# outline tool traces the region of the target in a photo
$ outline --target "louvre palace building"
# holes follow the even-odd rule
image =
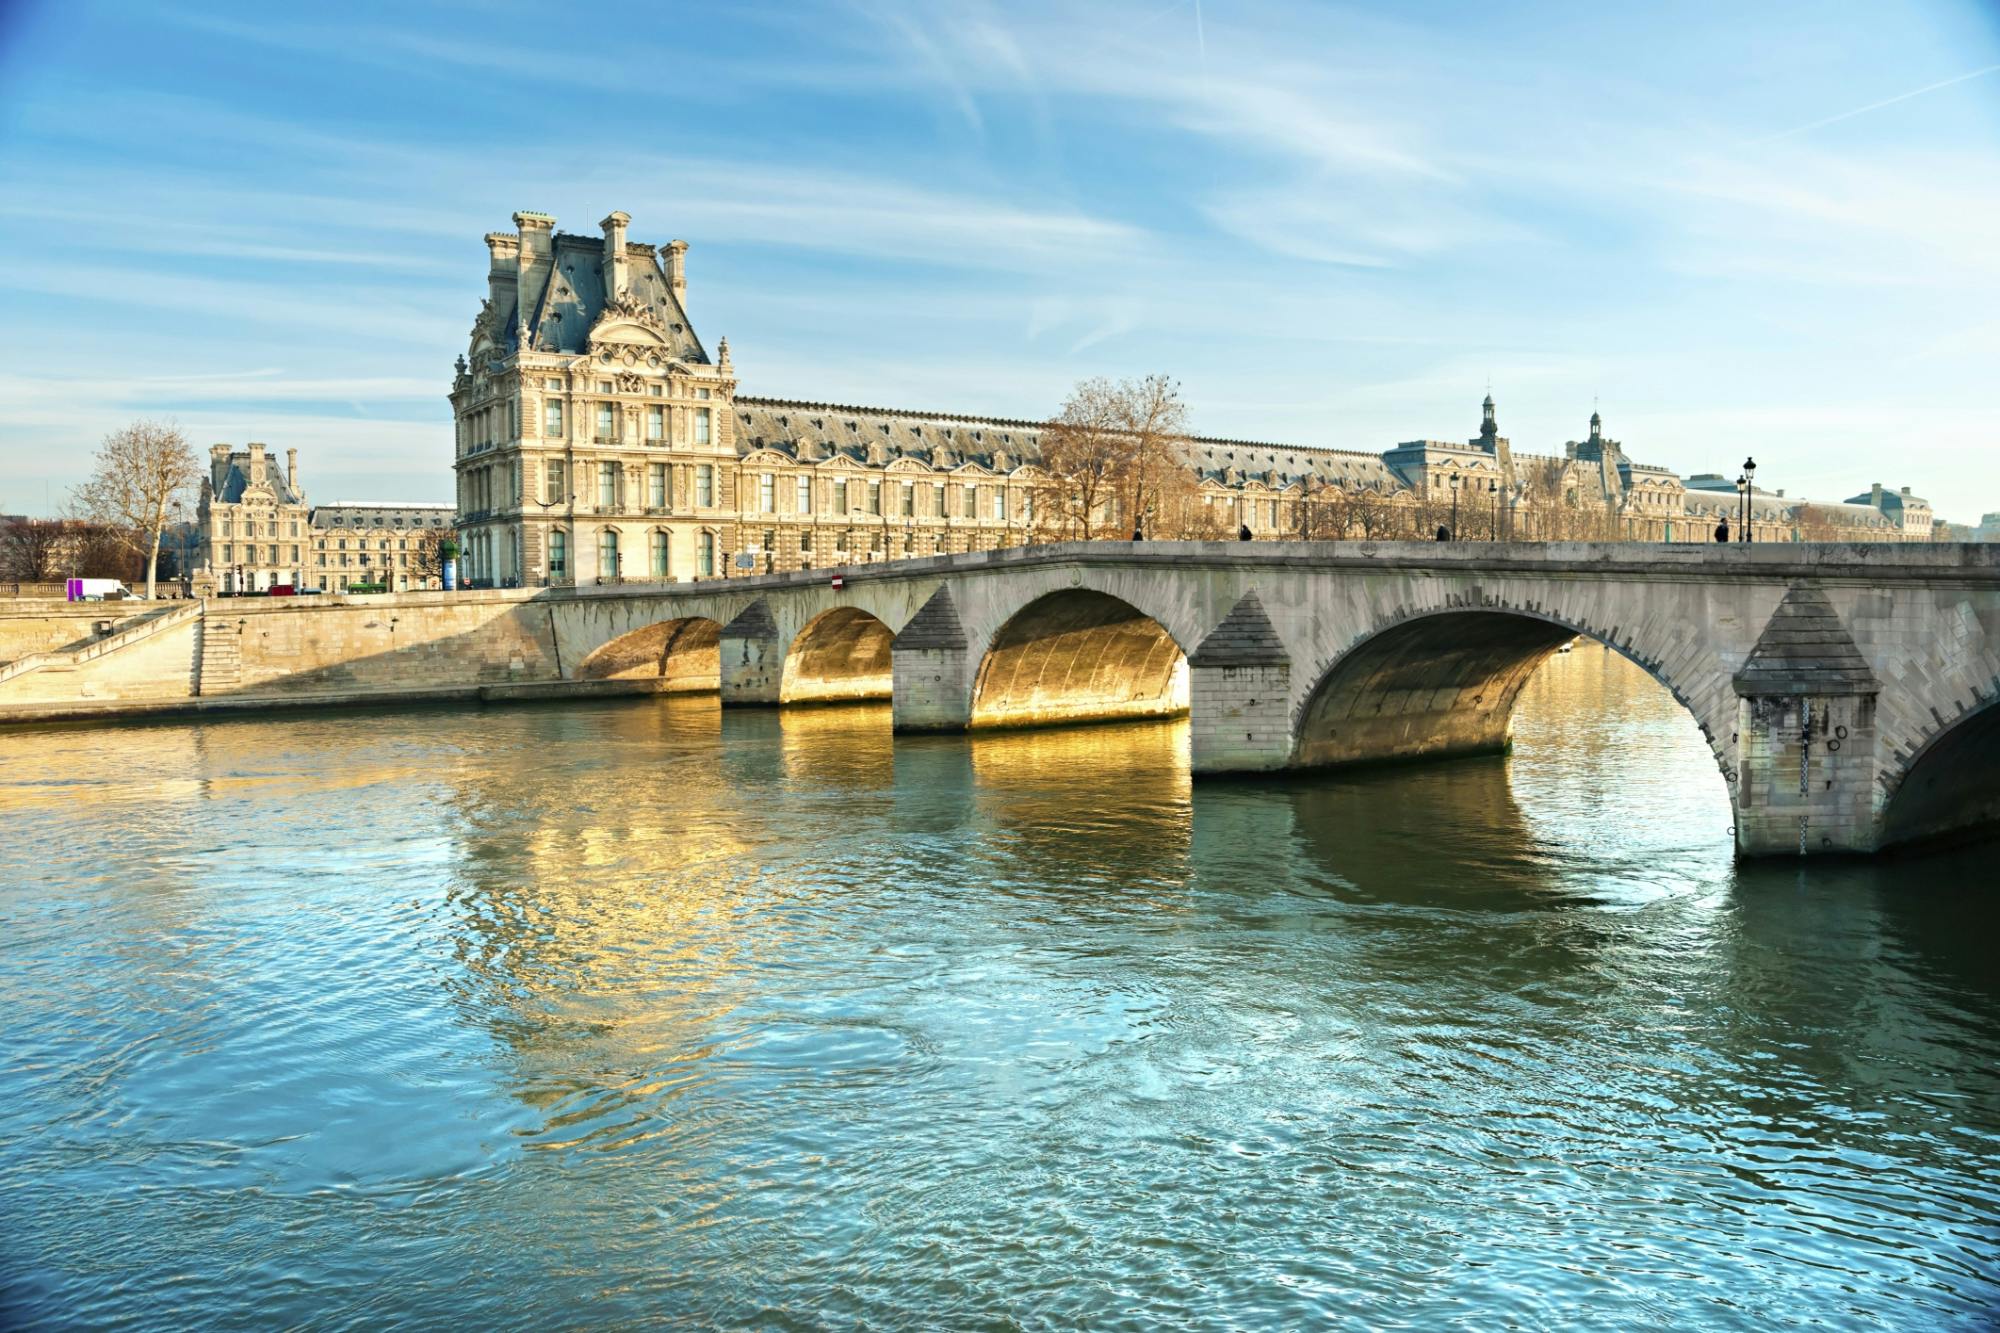
[[[512,232],[488,233],[489,286],[450,391],[456,425],[457,520],[467,581],[497,586],[704,578],[986,549],[1038,540],[1036,495],[1055,483],[1039,469],[1044,422],[803,401],[741,394],[727,339],[705,344],[688,314],[687,244],[631,241],[625,212],[610,213],[595,236],[560,233],[549,215],[519,212]],[[1834,504],[1791,499],[1711,473],[1688,476],[1631,460],[1593,412],[1587,437],[1549,455],[1518,454],[1500,433],[1489,393],[1478,434],[1464,442],[1418,440],[1378,453],[1195,436],[1180,449],[1218,534],[1258,538],[1427,536],[1439,525],[1466,537],[1707,540],[1716,521],[1750,510],[1755,540],[1929,540],[1930,508],[1919,498],[1883,488]]]

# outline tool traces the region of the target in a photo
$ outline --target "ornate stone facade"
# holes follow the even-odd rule
[[[415,591],[440,585],[434,569],[420,556],[452,524],[453,504],[406,502],[343,502],[311,507],[299,482],[298,450],[288,448],[282,473],[259,442],[238,451],[223,443],[211,447],[211,468],[198,494],[193,585],[198,594],[264,593],[274,586],[341,592],[357,585],[395,591]]]
[[[453,382],[458,511],[466,577],[475,587],[709,578],[1021,545],[1036,538],[1035,494],[1052,484],[1039,468],[1042,422],[740,396],[726,338],[710,352],[687,315],[686,242],[656,246],[627,240],[628,214],[610,213],[597,237],[560,234],[547,214],[517,212],[514,233],[489,233],[489,288]],[[1736,514],[1737,489],[1631,460],[1593,412],[1588,439],[1568,443],[1562,456],[1514,455],[1488,394],[1479,435],[1461,445],[1420,439],[1379,454],[1202,437],[1185,449],[1217,536],[1247,531],[1256,538],[1427,535],[1442,527],[1466,538],[1707,540],[1721,513]],[[1755,539],[1923,540],[1904,508],[1815,505],[1757,491],[1752,500]]]

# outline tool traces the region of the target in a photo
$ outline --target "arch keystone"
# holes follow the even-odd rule
[[[1290,657],[1254,588],[1245,593],[1189,657],[1192,767],[1196,774],[1267,771],[1287,766],[1293,747],[1289,723]]]
[[[969,641],[949,587],[941,584],[891,643],[893,726],[900,731],[963,731],[970,725],[971,694],[967,660]]]

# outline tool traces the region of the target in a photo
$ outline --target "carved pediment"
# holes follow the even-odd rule
[[[672,345],[672,333],[652,308],[626,291],[607,299],[598,318],[589,331],[587,340],[591,351],[596,352],[603,346],[655,350]]]
[[[894,459],[887,466],[886,470],[895,473],[927,473],[931,470],[922,463],[906,456]]]

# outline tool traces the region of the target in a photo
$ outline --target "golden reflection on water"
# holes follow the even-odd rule
[[[1767,1323],[1825,1307],[1883,1323],[1946,1325],[1995,1291],[1973,1262],[1991,1249],[1995,1194],[1976,1151],[1997,1134],[1990,929],[1940,905],[1928,869],[1732,866],[1722,781],[1692,721],[1635,667],[1589,644],[1551,661],[1523,693],[1513,756],[1230,782],[1190,778],[1185,721],[899,739],[884,707],[722,711],[712,697],[267,718],[0,735],[0,921],[8,946],[0,986],[18,1059],[0,1068],[0,1257],[34,1268],[48,1323],[143,1321],[167,1289],[183,1322],[311,1322],[370,1281],[379,1322],[1006,1323],[1309,1324],[1555,1324],[1587,1307],[1616,1323]]]

